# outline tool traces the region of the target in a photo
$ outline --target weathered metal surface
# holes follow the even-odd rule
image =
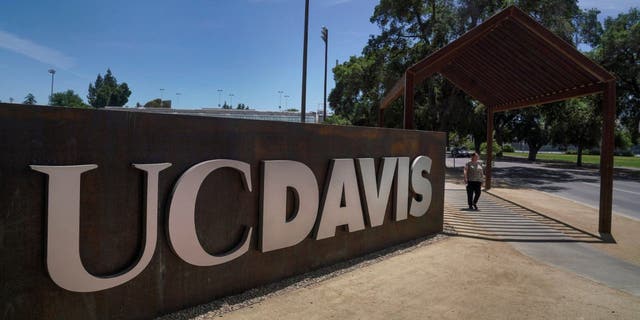
[[[0,316],[9,319],[145,319],[206,302],[218,297],[238,293],[251,288],[433,233],[442,230],[444,179],[444,134],[428,132],[213,118],[0,104]],[[261,160],[291,160],[303,163],[313,171],[321,192],[327,181],[331,159],[375,158],[377,172],[383,157],[408,157],[412,159],[426,154],[432,161],[430,173],[422,172],[430,181],[433,190],[429,211],[423,216],[396,221],[394,214],[397,193],[392,191],[382,225],[372,228],[368,222],[364,230],[350,233],[338,227],[335,237],[316,241],[311,233],[298,244],[284,249],[262,252],[259,247],[260,217]],[[146,176],[131,164],[172,163],[160,173],[158,183],[158,235],[156,248],[149,264],[139,275],[124,284],[98,292],[81,293],[64,290],[51,280],[46,270],[47,176],[30,169],[29,165],[76,165],[97,164],[98,168],[82,173],[80,204],[80,256],[86,270],[96,276],[116,274],[135,264],[144,246]],[[192,266],[181,259],[170,249],[167,227],[172,188],[181,175],[196,164],[212,159],[233,159],[250,164],[252,192],[247,191],[240,172],[227,168],[215,170],[205,180],[199,192],[195,208],[196,235],[206,251],[212,253],[226,252],[242,241],[247,226],[254,230],[247,253],[227,263],[205,267]]]

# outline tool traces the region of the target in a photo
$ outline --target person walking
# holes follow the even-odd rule
[[[477,203],[481,193],[481,187],[484,180],[484,167],[482,163],[478,161],[479,157],[478,153],[474,152],[472,155],[471,160],[465,165],[464,170],[464,181],[466,185],[468,204],[470,210],[478,210]]]

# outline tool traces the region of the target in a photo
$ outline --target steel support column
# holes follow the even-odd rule
[[[600,161],[600,173],[601,177],[599,215],[599,232],[603,234],[611,234],[613,187],[613,163],[614,141],[614,132],[616,112],[616,81],[611,81],[606,84],[602,101],[603,115],[603,126]]]
[[[404,94],[404,116],[403,129],[414,129],[414,82],[415,74],[411,72],[406,72]]]
[[[485,169],[486,175],[485,189],[487,190],[491,188],[492,180],[492,172],[493,150],[493,142],[494,120],[494,115],[493,108],[488,107],[487,110],[487,137],[486,141],[487,147],[487,156]]]

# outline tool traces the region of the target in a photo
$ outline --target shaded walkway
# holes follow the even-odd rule
[[[479,212],[467,209],[466,191],[458,189],[445,189],[445,233],[455,236],[476,238],[488,240],[509,242],[520,252],[542,262],[571,271],[608,286],[640,296],[640,266],[615,258],[583,244],[591,242],[607,242],[597,236],[561,222],[503,200],[486,193],[483,194],[478,204]]]

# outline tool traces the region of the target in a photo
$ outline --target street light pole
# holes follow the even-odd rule
[[[324,83],[324,93],[323,97],[324,101],[323,108],[323,116],[322,121],[325,122],[326,120],[326,115],[327,111],[326,108],[327,86],[327,69],[328,47],[328,30],[324,25],[322,28],[321,35],[322,39],[325,43],[325,50]]]
[[[175,107],[177,108],[178,107],[180,102],[179,101],[181,93],[176,93],[177,98],[177,102]]]
[[[163,106],[163,93],[165,89],[163,88],[158,89],[160,90],[161,95],[160,108],[164,107]]]
[[[286,95],[284,96],[285,100],[285,109],[289,108],[288,107],[288,99],[290,96],[288,95]]]
[[[219,95],[218,103],[218,107],[221,107],[221,94],[223,91],[223,89],[218,89],[217,91]]]
[[[309,0],[305,0],[305,19],[304,34],[303,57],[303,67],[302,84],[301,107],[301,122],[304,123],[306,119],[305,120],[306,108],[306,86],[307,64],[307,58],[308,36],[308,28],[309,6]]]
[[[279,109],[281,109],[282,99],[282,97],[283,91],[277,91],[279,94],[279,105],[278,103]]]
[[[54,80],[54,76],[56,72],[54,69],[49,69],[48,71],[51,75],[51,90],[49,103],[50,105],[52,104],[51,99],[52,101],[53,92]]]
[[[232,110],[233,108],[233,100],[234,94],[229,94],[230,100],[230,106]]]

